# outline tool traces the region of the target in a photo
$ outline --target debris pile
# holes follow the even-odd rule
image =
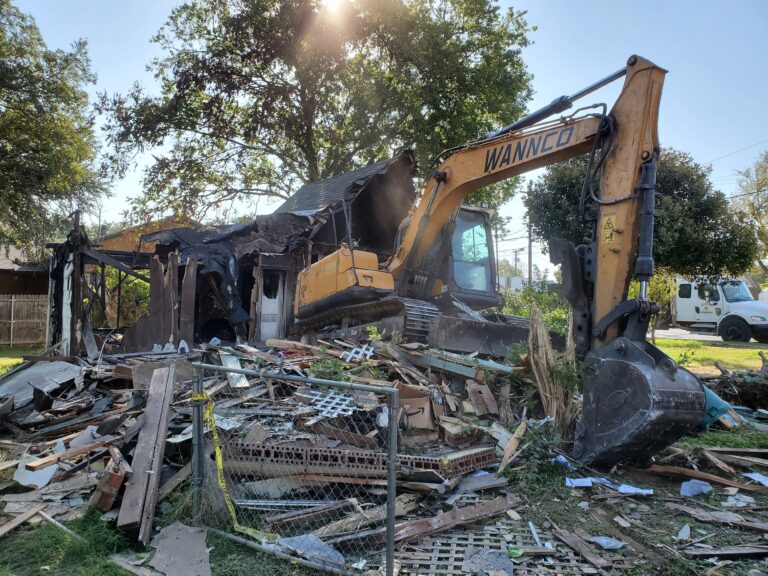
[[[141,544],[149,545],[156,531],[155,513],[159,504],[192,475],[194,408],[205,401],[206,450],[219,457],[206,458],[206,491],[218,491],[201,523],[222,526],[256,539],[262,549],[327,568],[375,572],[381,565],[386,537],[389,427],[398,428],[394,543],[400,574],[584,574],[625,569],[642,562],[649,548],[629,533],[647,528],[643,511],[661,492],[648,486],[673,486],[680,498],[664,498],[666,513],[698,522],[768,532],[758,499],[768,485],[768,450],[672,446],[645,469],[619,468],[610,478],[575,462],[556,445],[536,446],[538,433],[554,423],[553,409],[570,423],[577,396],[570,390],[566,403],[547,408],[532,392],[552,385],[551,359],[521,353],[514,365],[432,349],[424,345],[383,343],[374,335],[366,344],[336,340],[314,344],[268,339],[263,346],[224,345],[216,339],[193,349],[102,355],[96,361],[61,356],[51,349],[0,378],[0,455],[2,513],[10,517],[0,528],[0,536],[26,522],[71,520],[93,507]],[[574,528],[550,513],[545,520],[535,514],[538,504],[524,497],[508,476],[541,465],[542,455],[546,465],[561,470],[561,487],[580,501],[577,508],[601,522]],[[697,539],[689,530],[675,530],[678,539],[651,553],[692,559],[768,556],[768,546],[752,543],[721,548]],[[252,371],[248,374],[202,371],[204,395],[196,394],[194,362]],[[307,382],[311,378],[363,384],[375,391],[349,390]],[[391,420],[386,394],[374,390],[394,387],[400,392],[395,420]],[[723,499],[714,511],[699,499]]]

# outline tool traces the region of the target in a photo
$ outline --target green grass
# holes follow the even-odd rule
[[[742,425],[731,431],[725,430],[710,429],[694,436],[685,437],[677,442],[684,448],[689,448],[701,446],[715,447],[768,449],[768,434],[747,425]]]
[[[105,522],[100,519],[98,513],[88,513],[81,519],[68,523],[69,527],[85,539],[81,541],[71,537],[58,528],[46,523],[35,527],[27,525],[20,527],[4,538],[0,547],[0,576],[41,576],[54,574],[72,576],[129,576],[129,573],[116,566],[107,558],[110,554],[127,549],[129,543]]]
[[[661,350],[677,361],[687,355],[690,361],[686,366],[694,371],[698,368],[713,368],[716,361],[728,370],[752,370],[760,368],[761,362],[757,351],[768,350],[768,345],[748,343],[739,343],[708,341],[667,339],[657,339],[656,344]]]
[[[39,348],[34,346],[30,347],[18,347],[0,346],[0,375],[6,372],[23,361],[22,356],[35,354],[39,352]]]

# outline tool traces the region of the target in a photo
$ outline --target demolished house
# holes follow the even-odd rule
[[[627,535],[627,526],[643,521],[638,508],[655,496],[646,480],[611,479],[569,458],[559,442],[570,439],[581,401],[575,386],[566,385],[576,366],[572,345],[562,354],[553,349],[541,315],[534,312],[527,354],[522,348],[502,362],[476,354],[455,354],[423,342],[385,342],[374,332],[356,338],[322,337],[311,343],[290,340],[297,273],[350,241],[384,258],[391,255],[399,225],[415,199],[413,157],[406,153],[332,179],[307,185],[275,212],[234,226],[173,228],[142,235],[154,252],[97,250],[77,222],[66,242],[55,246],[51,267],[51,312],[48,348],[0,378],[0,469],[13,470],[13,480],[0,485],[0,501],[5,503],[0,535],[26,522],[70,520],[93,508],[138,542],[159,548],[151,559],[111,558],[129,571],[140,565],[143,574],[163,571],[193,550],[167,551],[164,536],[188,531],[176,523],[156,535],[155,511],[174,493],[193,501],[193,513],[183,520],[305,567],[340,574],[572,574],[619,573],[645,564],[647,549]],[[542,522],[537,502],[522,498],[513,471],[536,478],[540,465],[558,468],[580,510],[609,505],[621,522],[564,528],[556,514]],[[118,311],[121,281],[149,284],[148,312],[131,326],[94,326],[94,311],[108,301],[101,265],[118,270]],[[691,453],[673,446],[654,473],[692,477],[758,496],[768,479],[758,473],[747,481],[717,464],[713,474],[687,468]],[[696,461],[752,465],[767,452],[711,451]],[[709,553],[688,537],[670,555],[698,559]],[[710,418],[732,427],[741,418],[726,405]],[[707,511],[670,502],[678,513],[704,518]],[[208,552],[198,538],[194,552],[200,565],[208,563]],[[743,378],[766,385],[768,366]],[[745,553],[768,556],[768,547],[755,545]],[[742,523],[764,527],[755,517],[740,516]],[[555,428],[557,440],[542,441]]]

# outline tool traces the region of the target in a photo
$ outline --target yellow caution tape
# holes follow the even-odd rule
[[[239,523],[235,506],[228,489],[224,474],[223,459],[216,427],[214,412],[214,404],[208,394],[204,392],[200,394],[193,394],[191,398],[194,401],[205,401],[206,403],[204,414],[204,420],[207,424],[212,434],[217,472],[217,479],[235,531],[240,532],[258,540],[268,540],[273,541],[278,539],[279,535],[265,532],[244,526]]]

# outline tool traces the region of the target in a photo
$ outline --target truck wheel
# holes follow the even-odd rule
[[[749,342],[751,338],[751,330],[749,325],[742,319],[738,317],[731,317],[723,320],[720,325],[719,330],[721,338],[725,341],[744,342]]]

